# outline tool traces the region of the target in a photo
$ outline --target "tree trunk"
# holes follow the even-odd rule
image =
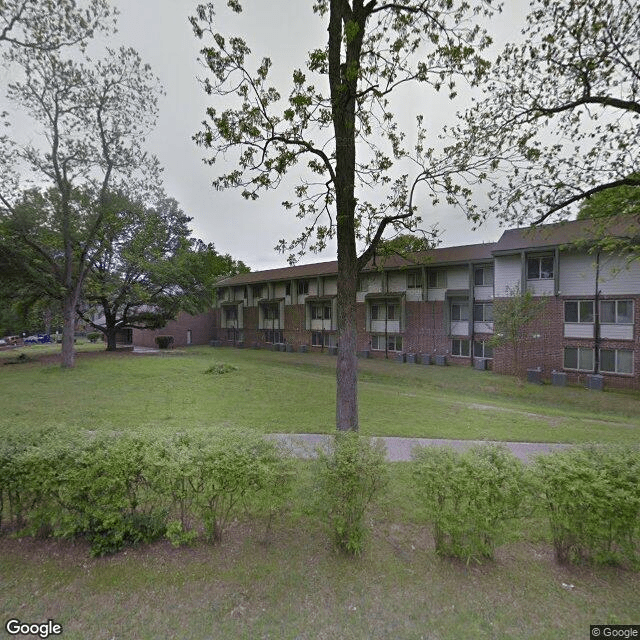
[[[115,327],[106,327],[105,335],[107,344],[106,349],[108,351],[116,351],[117,347],[117,343],[116,341],[117,335],[117,331]]]
[[[75,361],[75,350],[74,346],[75,330],[76,308],[76,296],[72,293],[67,293],[64,298],[63,305],[63,322],[62,345],[62,368],[70,368],[74,367]]]
[[[337,390],[336,395],[336,426],[339,431],[358,430],[357,371],[356,291],[357,275],[357,261],[354,241],[349,242],[348,233],[338,234],[338,268],[337,299],[338,357],[336,375]]]

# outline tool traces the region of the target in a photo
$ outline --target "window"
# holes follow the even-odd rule
[[[331,320],[331,305],[313,304],[315,305],[311,305],[311,316],[312,320]]]
[[[565,347],[564,352],[564,368],[585,371],[593,371],[594,367],[594,350],[589,348],[577,347]]]
[[[468,357],[470,354],[470,345],[469,340],[465,339],[452,339],[451,355],[456,356],[463,356]]]
[[[489,286],[493,284],[493,267],[478,267],[474,269],[474,282],[475,286]]]
[[[428,288],[446,288],[446,271],[440,270],[430,270],[428,273]]]
[[[633,301],[629,300],[609,300],[600,302],[600,319],[602,324],[633,324]]]
[[[469,307],[468,303],[464,302],[451,302],[451,321],[469,321]]]
[[[633,351],[629,350],[615,349],[600,349],[600,371],[605,372],[627,374],[633,374]]]
[[[384,304],[386,303],[377,303],[371,305],[371,320],[385,320],[385,308],[386,310],[386,320],[391,321],[400,319],[400,305],[392,303]]]
[[[312,346],[321,347],[330,347],[337,346],[336,335],[335,333],[330,333],[319,331],[313,331],[312,334],[312,340],[311,342]]]
[[[369,284],[369,280],[367,276],[364,276],[360,275],[359,277],[358,275],[357,287],[357,291],[367,292]]]
[[[564,310],[565,308],[565,323],[594,323],[594,300],[576,300],[574,301],[565,301]]]
[[[371,346],[372,350],[384,351],[386,346],[386,350],[391,351],[402,351],[402,335],[388,335],[385,342],[385,335],[373,335],[371,339]]]
[[[254,299],[258,299],[262,298],[263,285],[254,285],[252,288],[252,294]]]
[[[282,330],[265,330],[265,342],[277,344],[284,343],[284,336]]]
[[[554,257],[550,255],[548,256],[531,257],[527,259],[527,280],[548,279],[553,278],[554,272],[553,268],[554,264]]]
[[[226,298],[226,289],[224,288],[219,288],[217,291],[217,295],[219,300],[225,300]]]
[[[225,318],[226,322],[234,321],[237,320],[238,315],[238,311],[237,307],[228,307],[226,308],[225,309]]]
[[[243,332],[235,328],[227,328],[226,332],[227,340],[230,341],[243,341]]]
[[[417,289],[422,287],[422,276],[421,272],[417,271],[407,272],[407,289]]]
[[[493,322],[493,303],[475,303],[474,306],[474,322]]]
[[[492,359],[493,357],[493,347],[484,341],[475,341],[473,347],[474,357]]]
[[[263,309],[264,311],[264,320],[279,320],[279,309],[278,305],[264,305]]]
[[[297,284],[297,291],[298,295],[308,295],[309,291],[309,284],[308,280],[299,280]]]
[[[291,285],[290,283],[286,283],[285,288],[285,296],[290,296],[291,294]]]

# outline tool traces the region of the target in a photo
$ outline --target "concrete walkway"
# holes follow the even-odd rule
[[[496,442],[473,440],[457,440],[392,437],[377,437],[373,440],[381,441],[385,444],[387,451],[387,459],[393,462],[411,460],[411,450],[417,446],[448,446],[459,451],[464,451],[475,445],[490,444],[501,444],[507,447],[517,457],[525,462],[540,454],[563,449],[572,446],[567,444],[508,442]],[[322,434],[269,434],[268,438],[273,438],[291,447],[294,454],[300,457],[313,457],[317,447],[326,448],[333,436]]]

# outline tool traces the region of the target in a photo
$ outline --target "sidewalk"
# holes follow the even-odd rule
[[[459,451],[463,451],[475,445],[490,444],[500,444],[505,446],[518,458],[525,462],[540,454],[562,449],[572,446],[568,444],[509,442],[497,442],[473,440],[456,440],[417,438],[389,437],[376,437],[372,439],[381,441],[385,444],[387,451],[387,459],[392,462],[403,461],[411,461],[411,450],[417,446],[448,446]],[[291,446],[293,453],[300,457],[311,457],[315,455],[314,450],[318,447],[326,447],[334,435],[318,434],[269,434],[268,436]]]

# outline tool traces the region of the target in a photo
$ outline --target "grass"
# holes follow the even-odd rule
[[[416,640],[503,639],[570,640],[588,637],[590,624],[637,624],[640,607],[640,574],[616,568],[560,567],[555,563],[545,522],[528,520],[507,544],[498,549],[496,562],[470,566],[435,556],[432,537],[414,497],[409,464],[392,463],[390,493],[371,515],[372,538],[362,557],[353,559],[335,553],[326,532],[314,516],[308,463],[300,460],[291,510],[276,520],[270,544],[265,544],[265,523],[255,518],[235,522],[219,547],[199,543],[175,550],[167,541],[130,549],[108,558],[91,558],[85,543],[0,536],[0,618],[42,623],[50,618],[63,625],[65,640],[248,639],[399,639]],[[146,356],[94,353],[96,345],[81,345],[75,370],[63,370],[52,360],[57,348],[44,345],[23,350],[42,359],[0,368],[0,429],[25,431],[49,425],[72,430],[106,430],[153,429],[159,432],[232,425],[264,432],[333,432],[335,361],[331,356],[246,350],[193,348]],[[506,377],[459,367],[426,367],[372,360],[360,361],[361,428],[364,434],[530,441],[638,443],[640,394],[528,385]],[[17,354],[0,353],[0,363]]]
[[[219,548],[202,544],[174,550],[167,542],[130,549],[110,558],[91,559],[84,544],[0,538],[1,617],[35,621],[51,618],[64,626],[64,639],[149,639],[270,638],[279,639],[427,639],[579,639],[588,637],[590,623],[636,624],[640,605],[640,574],[613,568],[561,567],[554,562],[544,529],[537,523],[528,527],[537,534],[500,547],[496,561],[483,565],[459,563],[435,556],[431,537],[410,497],[408,464],[392,464],[392,489],[385,502],[371,514],[372,538],[363,556],[353,559],[334,552],[321,525],[302,508],[277,519],[271,543],[264,544],[264,524],[254,519],[235,523]],[[311,500],[305,464],[300,462],[298,494],[294,502],[300,506]]]
[[[192,348],[153,355],[90,353],[80,355],[74,370],[62,370],[56,363],[35,361],[13,366],[0,366],[0,382],[2,390],[0,428],[28,429],[50,425],[73,429],[120,430],[147,428],[170,430],[228,425],[254,429],[260,432],[330,433],[334,430],[335,358],[320,354],[294,354],[249,350]],[[359,399],[361,432],[368,435],[549,442],[638,442],[640,433],[639,407],[640,393],[609,391],[601,394],[583,389],[527,385],[512,378],[462,367],[426,367],[375,360],[360,361]],[[27,354],[48,355],[51,346],[25,348]]]

